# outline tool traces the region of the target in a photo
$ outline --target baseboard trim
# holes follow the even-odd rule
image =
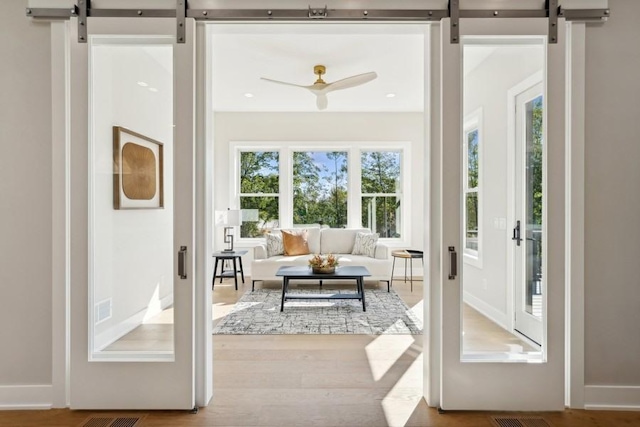
[[[16,385],[12,386],[0,386],[0,410],[43,410],[52,408],[52,385]]]
[[[592,410],[613,410],[636,411],[640,411],[640,386],[603,386],[587,385],[585,388],[585,409]]]
[[[505,313],[501,312],[493,307],[489,304],[467,292],[463,292],[463,301],[476,310],[506,330],[509,331],[507,319],[507,315]]]
[[[116,325],[99,334],[95,338],[95,348],[100,351],[130,332],[143,323],[145,316],[153,316],[159,314],[160,312],[173,304],[173,293],[161,299],[159,309],[150,311],[150,309],[144,309],[135,314]]]

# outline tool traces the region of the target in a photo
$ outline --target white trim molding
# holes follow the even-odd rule
[[[52,385],[15,385],[11,386],[0,386],[0,410],[23,410],[46,409],[51,409],[53,405],[52,400],[53,389]]]
[[[565,310],[566,368],[566,405],[571,408],[582,408],[585,403],[584,388],[585,365],[584,345],[585,329],[585,291],[584,287],[585,273],[585,262],[584,258],[585,246],[585,94],[585,71],[586,65],[585,52],[586,34],[585,23],[568,23],[567,28],[567,79],[566,110],[568,126],[566,128],[566,163],[565,167],[567,184],[565,228],[566,236],[566,306]]]
[[[613,410],[640,411],[640,386],[588,385],[584,389],[585,404],[584,408],[590,410]]]

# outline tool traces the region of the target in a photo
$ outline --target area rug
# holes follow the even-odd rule
[[[363,334],[371,335],[390,334],[422,334],[422,323],[393,290],[365,290],[366,312],[362,311],[362,303],[358,300],[293,300],[285,302],[284,312],[280,312],[281,290],[260,289],[244,294],[236,304],[235,308],[214,327],[213,333],[234,335],[253,334]],[[353,293],[353,290],[314,290],[296,289],[295,294],[314,293]]]

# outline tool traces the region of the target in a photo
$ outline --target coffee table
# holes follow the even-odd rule
[[[313,273],[309,267],[297,266],[285,266],[278,269],[276,276],[283,277],[282,293],[281,312],[284,310],[284,303],[286,300],[301,299],[357,299],[362,301],[363,311],[366,311],[365,297],[363,285],[363,278],[371,275],[365,266],[348,266],[336,268],[335,273]],[[355,280],[357,293],[339,294],[303,294],[287,293],[290,279],[301,280],[325,280],[334,279]]]

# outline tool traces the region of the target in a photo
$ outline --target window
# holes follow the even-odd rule
[[[240,151],[240,209],[258,209],[258,221],[243,221],[241,227],[241,238],[260,237],[269,230],[279,226],[279,151]]]
[[[317,224],[321,226],[326,225],[332,228],[342,228],[347,227],[348,218],[347,205],[347,195],[348,153],[336,151],[325,152],[319,151],[294,151],[293,156],[293,226]]]
[[[463,151],[464,155],[463,175],[464,237],[464,250],[465,254],[477,259],[480,255],[481,240],[480,197],[480,146],[481,142],[480,117],[480,111],[472,114],[466,123],[464,129]]]
[[[378,233],[385,238],[401,238],[400,232],[401,206],[401,153],[397,151],[362,151],[361,156],[361,181],[362,225]]]
[[[406,142],[360,142],[356,141],[323,143],[313,142],[281,142],[231,142],[231,162],[234,166],[232,180],[236,184],[234,192],[236,202],[230,201],[227,206],[239,206],[243,211],[240,239],[260,238],[271,229],[316,226],[338,228],[368,228],[377,233],[384,239],[395,239],[398,244],[410,245],[408,217],[411,213],[411,200],[403,199],[402,195],[410,192],[410,182],[402,178],[410,173],[410,144]]]

